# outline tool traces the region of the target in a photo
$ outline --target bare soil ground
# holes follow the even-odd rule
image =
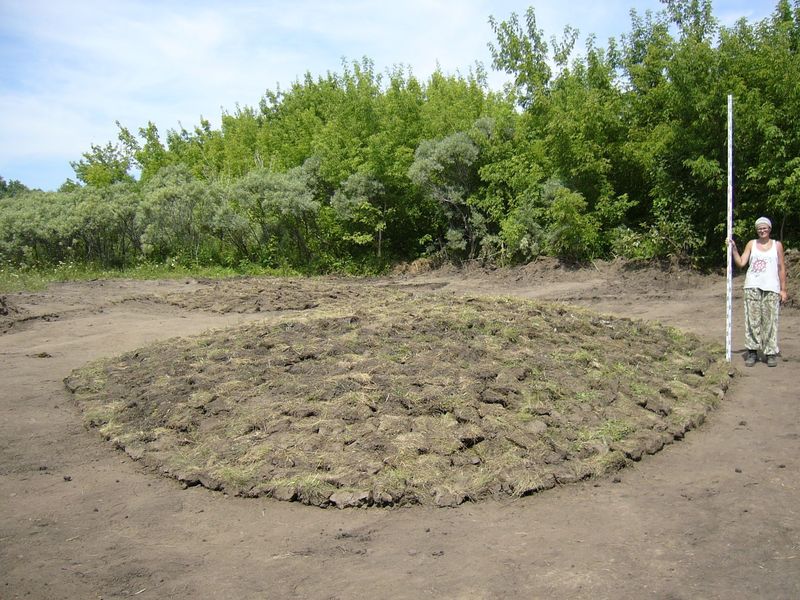
[[[441,270],[369,281],[320,280],[313,296],[296,280],[275,288],[271,280],[147,282],[113,281],[53,285],[43,292],[7,294],[0,303],[0,352],[4,385],[0,394],[0,598],[462,598],[800,598],[800,347],[798,310],[791,305],[781,313],[781,361],[776,369],[741,367],[741,278],[735,281],[734,378],[724,398],[701,426],[679,441],[618,471],[519,497],[489,494],[452,508],[423,505],[328,509],[267,497],[247,498],[158,475],[156,463],[133,459],[83,425],[83,414],[62,381],[76,368],[174,338],[162,347],[187,349],[187,338],[210,330],[245,331],[274,327],[276,310],[301,314],[334,305],[345,312],[392,295],[413,296],[421,310],[432,311],[450,296],[453,306],[464,306],[467,297],[494,304],[499,296],[552,301],[591,309],[614,319],[634,318],[678,327],[712,343],[725,344],[725,277],[602,262],[589,269],[571,270],[546,260],[519,269],[493,272]],[[207,333],[199,339],[224,339],[225,333]],[[631,356],[644,351],[632,345]]]

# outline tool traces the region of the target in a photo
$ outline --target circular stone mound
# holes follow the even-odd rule
[[[699,423],[724,394],[728,377],[723,351],[675,329],[592,314],[584,310],[517,300],[413,295],[377,289],[357,310],[319,311],[154,345],[116,358],[90,364],[65,380],[84,414],[86,424],[138,460],[189,485],[198,485],[244,496],[266,496],[320,506],[399,505],[420,503],[447,506],[494,496],[520,496],[613,471],[680,438]]]

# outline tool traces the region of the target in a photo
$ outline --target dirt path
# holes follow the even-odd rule
[[[740,373],[722,405],[701,429],[612,478],[563,487],[514,501],[466,504],[454,509],[411,508],[327,510],[265,499],[243,499],[180,484],[148,471],[85,430],[61,380],[73,369],[95,358],[119,353],[154,341],[261,318],[263,314],[212,315],[152,302],[153,296],[208,288],[200,282],[120,282],[57,285],[42,293],[9,295],[7,300],[29,319],[16,322],[0,339],[3,385],[0,394],[0,598],[425,598],[800,598],[800,322],[797,311],[785,311],[781,323],[782,360],[776,370],[761,364]],[[490,274],[434,273],[373,283],[447,294],[497,294],[560,300],[619,315],[661,320],[724,343],[724,279],[677,273],[627,272],[601,265],[598,269],[579,272],[532,270]],[[738,299],[734,348],[741,339]]]

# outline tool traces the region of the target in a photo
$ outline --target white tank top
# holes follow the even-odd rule
[[[780,292],[780,283],[778,271],[778,263],[777,242],[773,239],[770,247],[767,251],[760,250],[757,241],[753,243],[749,260],[749,267],[746,276],[744,288],[756,288],[763,291]]]

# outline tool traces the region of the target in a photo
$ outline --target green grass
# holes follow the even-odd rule
[[[198,266],[188,267],[173,263],[156,264],[152,263],[143,263],[133,267],[117,269],[68,262],[53,266],[37,268],[16,268],[7,266],[0,266],[0,293],[23,291],[36,291],[45,289],[49,284],[58,282],[121,279],[153,280],[158,279],[178,279],[186,277],[199,277],[213,279],[218,279],[242,276],[296,276],[300,274],[290,269],[274,269],[252,264],[244,265],[238,268],[215,266]]]
[[[635,432],[636,428],[626,421],[618,419],[609,419],[599,427],[588,430],[583,430],[579,432],[579,439],[585,442],[600,441],[607,443],[624,440],[630,434]]]

